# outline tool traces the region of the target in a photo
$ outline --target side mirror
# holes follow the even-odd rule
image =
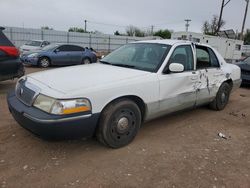
[[[180,73],[184,71],[184,66],[182,64],[178,63],[171,63],[169,66],[169,71],[175,73]]]

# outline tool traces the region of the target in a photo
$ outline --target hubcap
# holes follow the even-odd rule
[[[47,59],[43,59],[41,60],[41,64],[43,67],[47,67],[49,65],[49,61]]]
[[[84,62],[84,64],[90,64],[90,60],[89,59],[85,59]]]
[[[117,126],[117,128],[118,132],[122,133],[126,132],[129,127],[129,122],[128,118],[124,117],[123,117],[118,121]]]
[[[224,103],[226,100],[226,95],[224,91],[221,96],[221,101]]]
[[[133,137],[134,130],[136,129],[136,116],[134,112],[132,110],[128,109],[121,109],[121,110],[114,114],[112,119],[110,133],[113,139],[117,141],[122,141],[127,140]]]

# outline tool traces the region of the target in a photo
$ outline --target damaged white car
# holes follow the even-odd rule
[[[13,116],[20,125],[36,134],[48,138],[74,136],[91,137],[95,135],[100,142],[115,149],[129,144],[136,135],[143,122],[174,112],[185,109],[194,108],[201,105],[208,105],[215,110],[222,110],[227,105],[231,91],[239,87],[241,83],[241,75],[239,67],[225,62],[221,55],[211,47],[206,45],[196,44],[186,41],[159,40],[132,43],[122,46],[101,60],[100,63],[63,68],[36,73],[25,76],[18,81],[15,91],[8,95],[8,105]]]

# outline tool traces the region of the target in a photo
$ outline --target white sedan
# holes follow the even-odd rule
[[[84,65],[55,69],[27,75],[19,80],[14,91],[8,95],[8,105],[13,116],[20,125],[34,133],[43,137],[48,138],[80,136],[85,137],[91,137],[95,135],[100,142],[113,148],[118,148],[129,144],[136,135],[143,122],[174,112],[185,109],[194,108],[201,105],[208,105],[215,110],[223,110],[228,102],[231,91],[239,87],[241,83],[241,73],[239,67],[226,62],[216,50],[209,46],[185,41],[163,40],[154,40],[127,44],[114,51],[96,64]]]

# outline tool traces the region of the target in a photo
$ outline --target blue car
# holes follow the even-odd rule
[[[236,65],[237,65],[241,68],[241,72],[242,84],[245,85],[250,85],[250,56],[248,57],[247,57],[241,61],[236,63]]]
[[[66,65],[87,64],[94,63],[98,60],[95,53],[92,49],[84,48],[80,46],[68,44],[51,44],[38,51],[34,51],[29,53],[23,54],[20,57],[21,61],[25,64],[34,65],[39,66],[44,68],[48,67],[52,65],[64,66]]]

